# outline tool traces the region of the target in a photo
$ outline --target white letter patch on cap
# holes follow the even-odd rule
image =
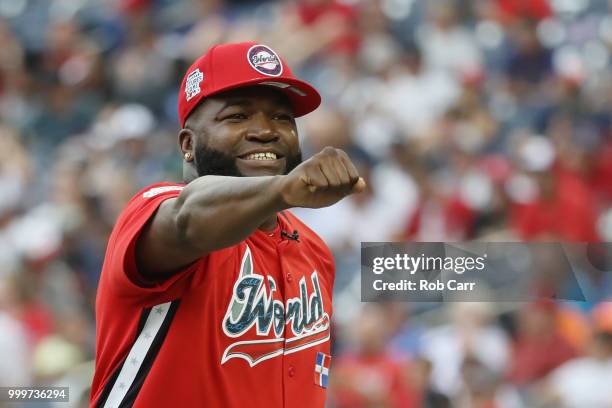
[[[188,101],[201,92],[200,83],[203,81],[204,77],[203,73],[198,68],[189,74],[187,78],[185,88],[186,100]]]

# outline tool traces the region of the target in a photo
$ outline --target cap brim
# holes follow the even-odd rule
[[[269,86],[277,89],[285,94],[289,99],[292,105],[295,117],[299,117],[307,114],[313,111],[319,107],[321,103],[321,97],[317,90],[309,84],[307,82],[292,78],[274,77],[268,78],[258,78],[230,85],[219,89],[209,96],[215,95],[227,91],[243,87],[259,85],[264,86]]]

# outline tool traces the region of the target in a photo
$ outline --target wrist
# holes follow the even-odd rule
[[[276,211],[281,211],[292,207],[288,200],[287,193],[286,185],[287,175],[277,175],[273,176],[272,185],[272,195],[274,202],[274,206]]]

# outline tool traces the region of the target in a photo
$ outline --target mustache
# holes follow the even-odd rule
[[[219,150],[210,148],[206,145],[201,145],[196,147],[195,152],[195,160],[196,170],[199,177],[207,175],[232,176],[235,177],[244,177],[245,175],[241,173],[236,165],[236,159],[231,155]],[[296,154],[286,156],[286,166],[284,174],[288,174],[303,161],[302,151],[298,150]]]

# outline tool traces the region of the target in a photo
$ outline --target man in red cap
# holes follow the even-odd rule
[[[159,183],[140,191],[121,213],[109,240],[96,300],[97,335],[96,367],[91,394],[91,407],[281,407],[324,407],[330,359],[330,326],[334,270],[332,254],[320,238],[286,209],[293,207],[318,208],[328,206],[350,194],[362,191],[365,185],[345,152],[329,147],[302,163],[295,118],[313,111],[320,103],[320,96],[312,86],[295,78],[283,60],[268,46],[252,43],[216,45],[190,67],[182,82],[179,97],[179,143],[182,154],[185,184]]]

